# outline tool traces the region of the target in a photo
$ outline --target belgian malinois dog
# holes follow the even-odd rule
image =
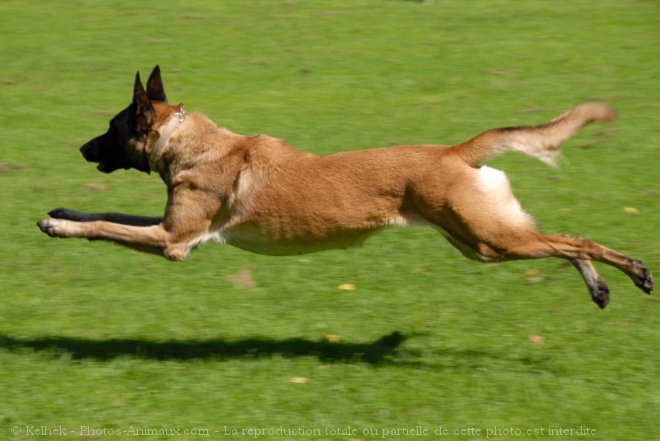
[[[457,146],[421,145],[378,148],[319,156],[296,149],[282,140],[265,135],[243,136],[218,126],[202,114],[186,115],[182,104],[168,104],[158,65],[148,79],[146,91],[137,72],[131,104],[111,119],[109,131],[81,146],[82,155],[102,172],[133,168],[146,173],[157,171],[169,190],[164,217],[148,217],[111,213],[83,213],[66,209],[53,210],[37,226],[50,236],[108,240],[136,249],[160,254],[171,260],[183,260],[194,247],[211,239],[257,253],[272,255],[292,255],[359,244],[370,235],[386,227],[425,224],[433,226],[466,257],[486,262],[553,257],[567,259],[579,271],[596,303],[603,309],[609,302],[609,289],[591,262],[595,260],[622,270],[643,292],[650,293],[654,286],[652,275],[643,263],[585,238],[543,234],[515,198],[504,172],[480,164],[498,154],[513,149],[552,164],[559,153],[559,145],[589,122],[614,120],[615,112],[605,105],[590,103],[579,105],[545,124],[531,127],[514,127],[489,130]]]

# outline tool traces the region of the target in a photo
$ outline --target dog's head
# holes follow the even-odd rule
[[[121,168],[127,169],[132,168],[148,173],[150,169],[145,148],[147,140],[156,119],[154,104],[168,102],[161,77],[159,66],[155,66],[148,80],[146,92],[143,86],[138,72],[135,80],[132,103],[111,119],[107,132],[91,140],[80,148],[83,157],[88,161],[98,163],[97,169],[102,172],[109,173]]]

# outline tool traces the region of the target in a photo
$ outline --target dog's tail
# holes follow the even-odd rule
[[[616,115],[615,111],[608,106],[596,103],[586,103],[578,106],[557,117],[548,123],[539,126],[499,128],[487,131],[459,145],[452,147],[453,151],[471,166],[476,167],[482,162],[506,151],[518,151],[534,157],[552,166],[556,166],[556,160],[560,154],[560,144],[575,134],[585,125],[594,121],[611,121],[615,119]]]

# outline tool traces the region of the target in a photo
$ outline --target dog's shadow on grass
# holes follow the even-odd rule
[[[333,342],[326,340],[316,341],[300,338],[278,340],[265,338],[254,338],[232,341],[222,339],[179,341],[151,341],[144,339],[118,339],[98,340],[70,337],[16,338],[0,334],[0,348],[14,352],[24,350],[47,353],[60,358],[107,361],[120,357],[130,357],[157,360],[174,360],[183,361],[201,359],[221,359],[273,357],[278,356],[286,358],[311,356],[316,357],[325,362],[347,362],[366,363],[376,365],[403,362],[396,356],[399,347],[407,338],[397,331],[368,343]]]
[[[121,357],[165,361],[171,360],[176,361],[283,358],[315,357],[325,363],[360,363],[375,366],[408,366],[453,371],[487,369],[539,372],[555,372],[553,358],[544,354],[528,355],[518,355],[470,349],[435,349],[428,352],[400,347],[410,336],[397,332],[393,332],[374,341],[365,343],[354,343],[345,341],[313,340],[298,338],[283,339],[251,338],[236,340],[215,339],[198,340],[153,341],[145,339],[117,339],[97,340],[82,338],[55,336],[35,338],[17,338],[0,334],[0,350],[16,353],[25,351],[42,353],[60,359],[108,361]]]

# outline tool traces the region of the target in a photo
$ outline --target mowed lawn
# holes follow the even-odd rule
[[[141,1],[2,1],[0,5],[0,260],[0,439],[251,439],[352,440],[392,439],[523,440],[652,440],[660,433],[660,300],[641,292],[619,271],[598,264],[612,291],[612,303],[603,312],[592,302],[578,273],[565,262],[553,259],[486,265],[466,260],[431,228],[391,230],[369,240],[364,247],[286,258],[265,257],[218,245],[204,246],[180,264],[101,242],[49,239],[34,224],[55,207],[152,215],[162,214],[166,193],[158,177],[123,170],[104,176],[80,156],[77,147],[106,130],[109,118],[129,103],[136,69],[145,76],[160,63],[169,97],[241,134],[267,133],[317,153],[400,144],[461,142],[488,128],[544,122],[582,101],[601,101],[616,107],[620,117],[614,124],[590,126],[564,146],[564,159],[557,170],[518,154],[506,154],[489,164],[506,171],[522,204],[547,232],[583,235],[642,260],[660,275],[660,3],[646,0],[468,1]]]

